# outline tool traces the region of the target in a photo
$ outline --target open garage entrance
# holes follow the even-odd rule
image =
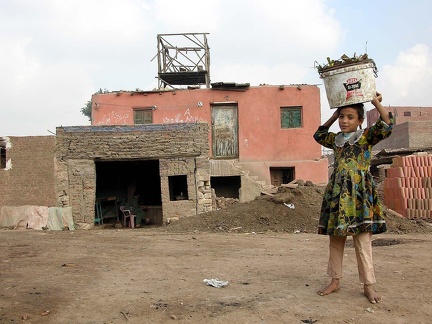
[[[126,204],[128,200],[137,192],[140,198],[139,203],[145,214],[150,220],[150,224],[158,225],[162,225],[161,182],[159,168],[159,160],[141,160],[139,161],[108,161],[96,162],[96,213],[100,213],[104,223],[113,223],[119,220],[122,221],[122,216],[119,207]]]

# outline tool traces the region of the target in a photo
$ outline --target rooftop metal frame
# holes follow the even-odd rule
[[[208,33],[182,33],[178,34],[157,34],[158,64],[158,85],[159,89],[170,87],[175,89],[175,85],[199,86],[204,85],[210,89],[210,56],[209,47],[207,41],[207,37]]]

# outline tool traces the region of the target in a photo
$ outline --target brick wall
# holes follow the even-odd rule
[[[410,147],[432,147],[432,120],[428,120],[430,121],[425,121],[409,122],[409,137]]]
[[[158,159],[160,164],[163,218],[194,215],[200,212],[211,210],[211,202],[207,201],[207,193],[210,189],[208,131],[208,123],[183,123],[181,124],[157,124],[126,126],[97,126],[63,127],[57,128],[56,156],[57,160],[56,172],[58,201],[61,206],[72,206],[74,220],[79,223],[93,223],[96,188],[95,161],[118,161]],[[188,201],[169,201],[168,182],[168,176],[180,174],[187,175],[189,195]]]
[[[25,205],[46,206],[51,207],[56,206],[57,201],[55,192],[54,161],[55,136],[31,136],[27,137],[9,137],[7,142],[11,145],[7,150],[8,168],[0,170],[0,206],[20,206]]]
[[[406,148],[432,147],[432,121],[411,121],[396,125],[393,128],[391,136],[374,146],[374,150]]]

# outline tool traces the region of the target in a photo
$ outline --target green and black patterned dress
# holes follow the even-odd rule
[[[314,139],[323,146],[334,150],[334,156],[335,160],[334,169],[326,188],[322,204],[318,230],[319,234],[334,236],[341,236],[354,235],[368,231],[374,234],[386,232],[386,225],[382,213],[382,207],[378,198],[373,178],[369,170],[371,157],[372,146],[391,135],[393,120],[390,113],[391,124],[387,125],[380,119],[371,127],[364,130],[360,129],[355,132],[348,134],[330,132],[328,127],[320,126],[314,135]]]

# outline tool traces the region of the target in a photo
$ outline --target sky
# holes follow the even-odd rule
[[[157,35],[173,33],[208,33],[207,38],[210,49],[210,82],[228,82],[277,85],[284,84],[316,84],[321,90],[321,118],[324,123],[334,111],[329,108],[322,79],[318,75],[315,63],[325,64],[327,57],[337,59],[344,54],[351,56],[367,53],[375,62],[378,69],[377,90],[383,93],[383,106],[432,106],[432,3],[427,0],[367,0],[359,1],[325,0],[210,0],[0,0],[0,136],[41,136],[55,134],[56,127],[90,125],[88,118],[81,114],[81,109],[98,89],[133,91],[137,89],[151,90],[157,87],[157,59],[152,60],[157,54]],[[366,103],[366,111],[374,107]]]

